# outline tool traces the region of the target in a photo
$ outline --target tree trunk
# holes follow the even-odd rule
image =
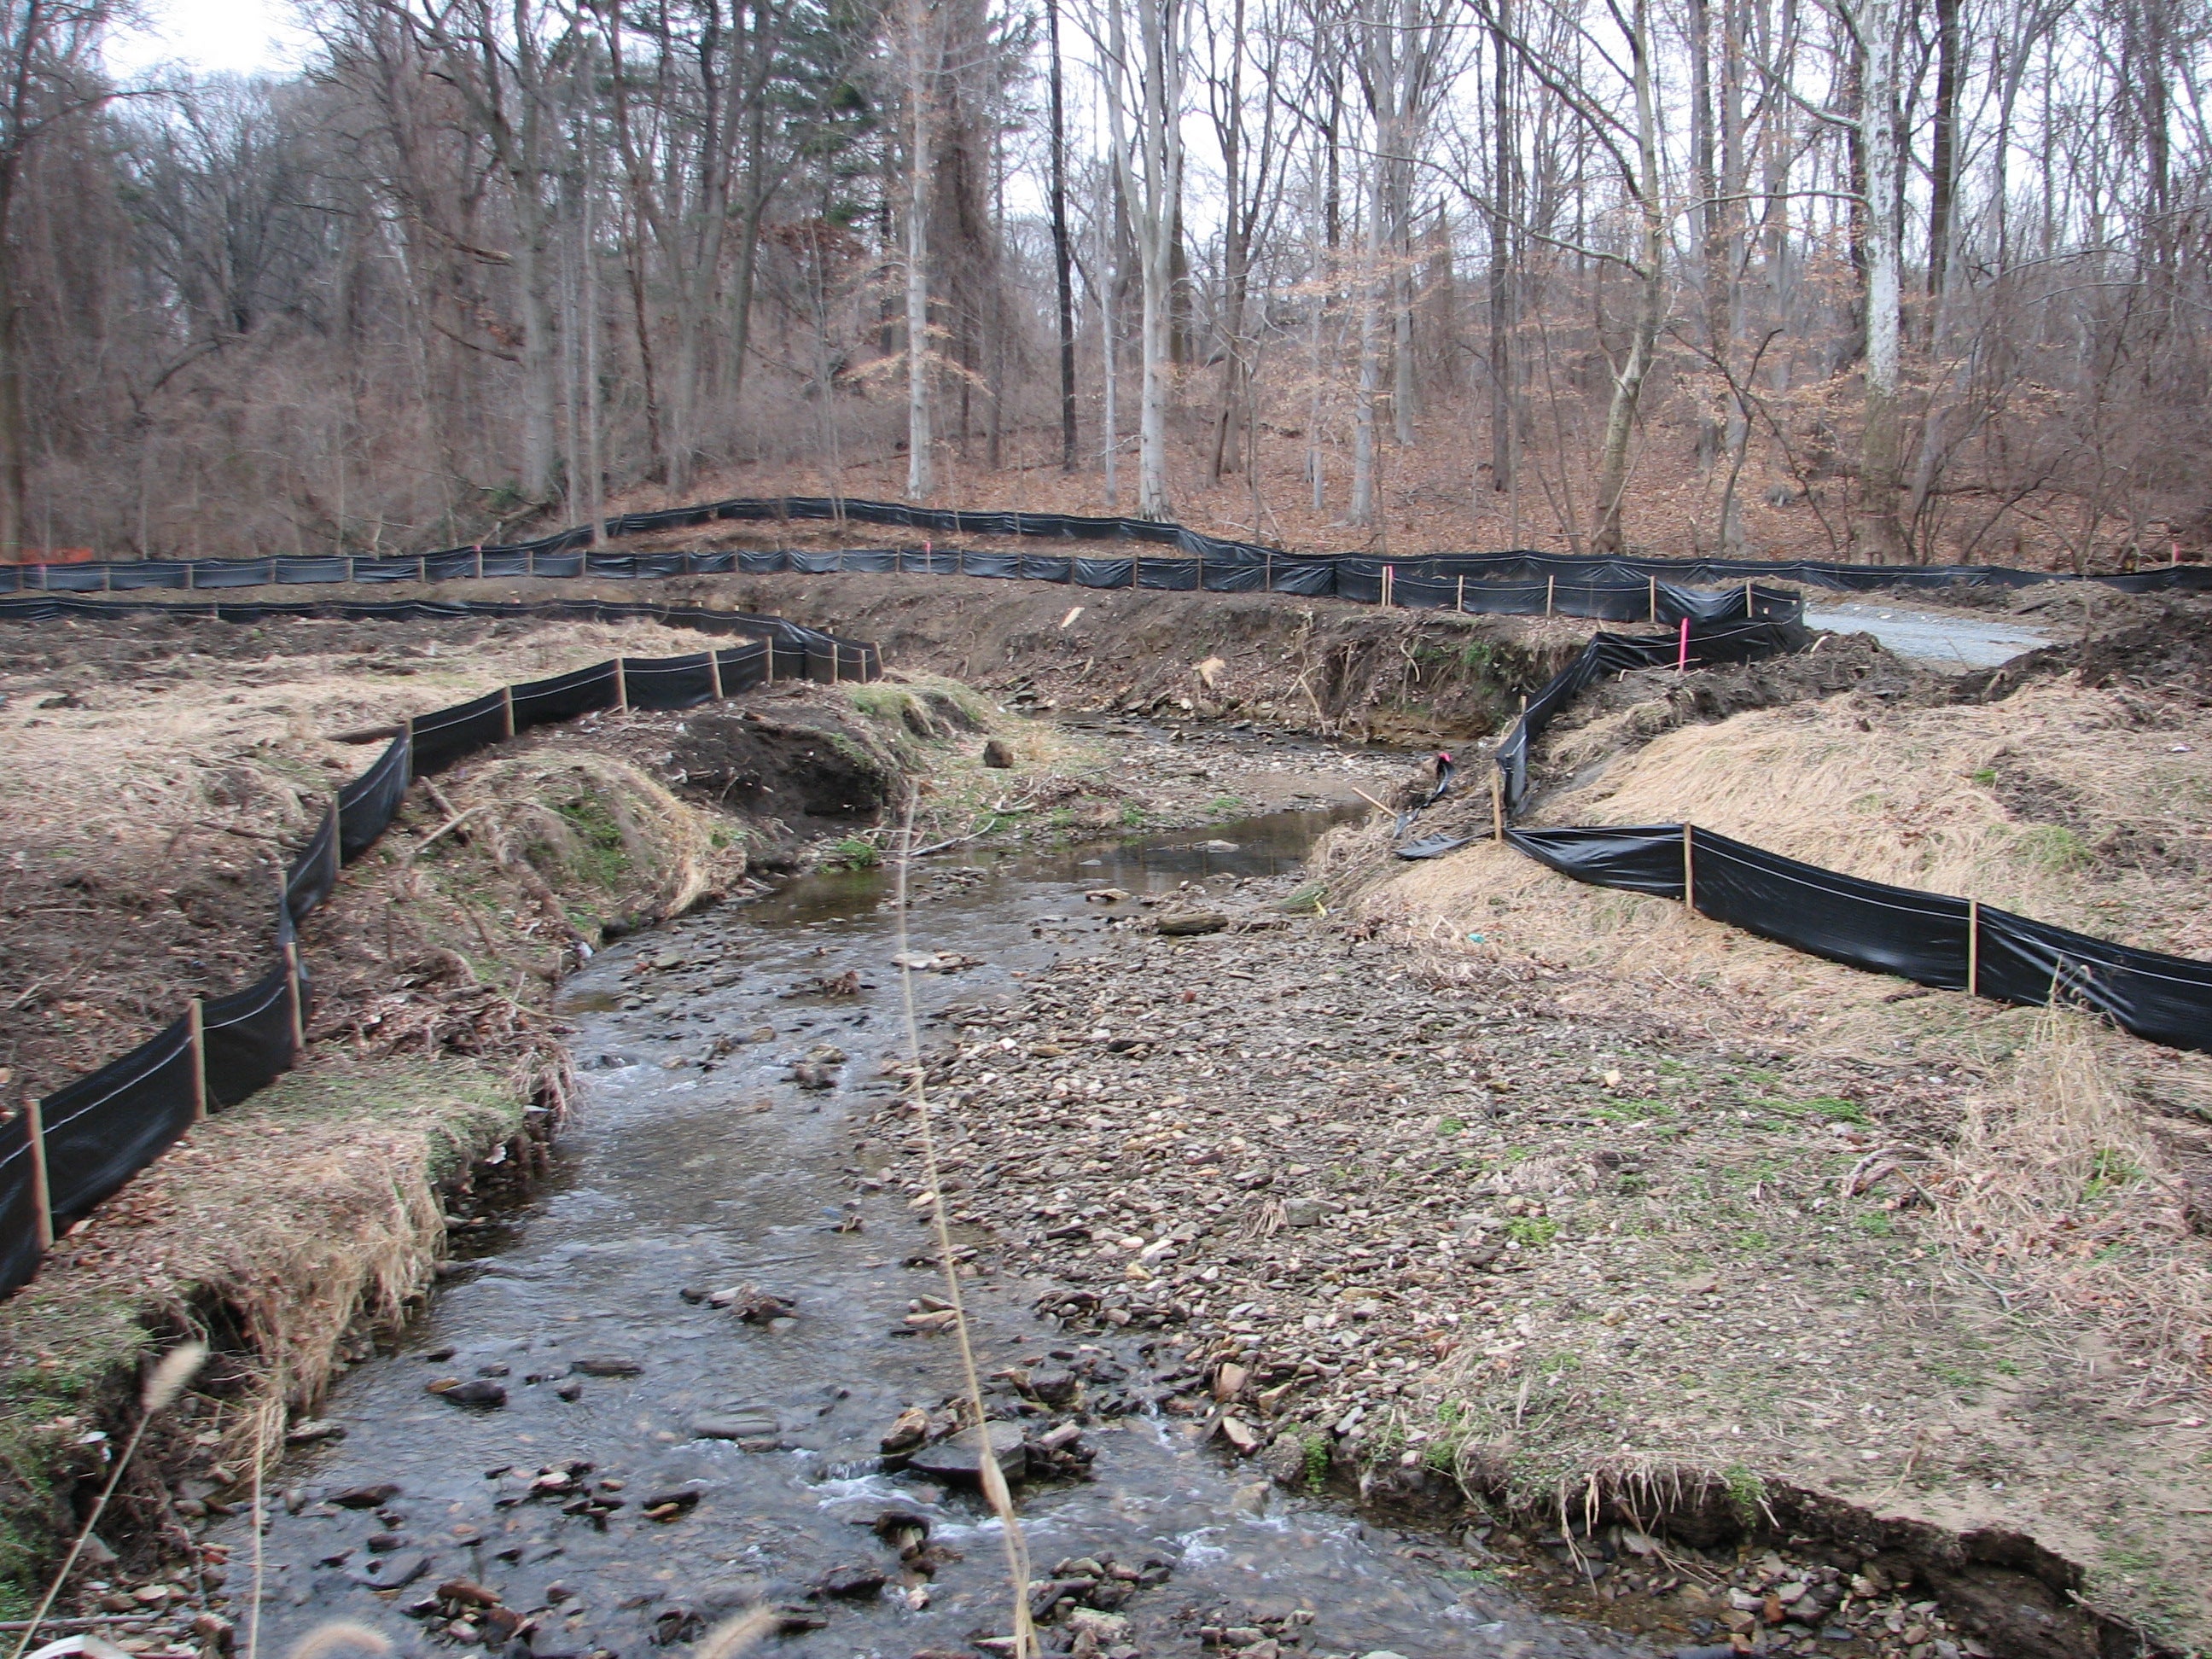
[[[1932,350],[1937,340],[1953,237],[1956,167],[1955,158],[1961,46],[1959,0],[1935,0],[1937,25],[1938,69],[1930,160],[1930,207],[1926,312],[1922,331],[1923,348]]]
[[[1489,228],[1491,241],[1488,301],[1491,399],[1490,408],[1492,488],[1496,492],[1511,492],[1514,484],[1516,416],[1512,347],[1514,273],[1509,231],[1516,212],[1515,161],[1510,97],[1510,0],[1499,0],[1489,36],[1493,57],[1492,111],[1494,155]]]
[[[1623,500],[1629,471],[1629,453],[1642,386],[1650,367],[1665,310],[1664,259],[1666,252],[1665,222],[1660,193],[1659,137],[1652,86],[1647,0],[1635,0],[1630,41],[1638,143],[1636,197],[1641,220],[1640,261],[1637,268],[1636,311],[1629,348],[1616,376],[1600,457],[1593,551],[1613,556],[1624,552]]]
[[[1072,252],[1066,210],[1063,80],[1057,0],[1047,0],[1050,63],[1050,207],[1057,288],[1062,450],[1061,468],[1066,473],[1075,470],[1078,438],[1076,404],[1076,346],[1073,316]]]
[[[933,490],[933,441],[928,380],[931,356],[928,327],[928,204],[930,54],[927,43],[928,0],[907,0],[906,53],[908,144],[904,274],[908,463],[905,495],[910,500],[923,500]]]
[[[1898,240],[1902,183],[1895,118],[1895,27],[1893,0],[1862,0],[1858,19],[1863,46],[1859,125],[1865,161],[1864,261],[1865,371],[1860,498],[1853,531],[1857,556],[1870,562],[1894,562],[1905,556],[1898,501],[1901,448],[1899,398],[1900,337],[1900,273]]]

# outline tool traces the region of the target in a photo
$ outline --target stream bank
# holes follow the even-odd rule
[[[392,1345],[337,1390],[327,1419],[342,1431],[288,1464],[270,1532],[263,1641],[282,1644],[330,1617],[365,1620],[413,1653],[501,1638],[528,1620],[532,1653],[636,1653],[691,1640],[720,1613],[763,1601],[779,1608],[787,1652],[982,1652],[1008,1629],[994,1522],[951,1484],[885,1468],[879,1446],[907,1412],[939,1413],[957,1386],[956,1351],[927,1316],[939,1279],[920,1212],[861,1172],[884,1151],[867,1117],[899,1087],[895,928],[880,872],[821,872],[604,951],[565,988],[583,1101],[551,1182]],[[963,1214],[957,1235],[991,1409],[1064,1454],[1020,1504],[1036,1578],[1088,1602],[1048,1626],[1052,1641],[1129,1658],[1227,1640],[1256,1653],[1607,1655],[1636,1651],[1611,1634],[1540,1614],[1452,1544],[1365,1521],[1225,1463],[1156,1407],[1176,1354],[1140,1329],[1067,1338],[1031,1311],[1054,1286],[998,1267],[979,1217]],[[1178,906],[1249,881],[1291,878],[1305,845],[1340,811],[1236,822],[1149,842],[982,857],[921,872],[911,943],[938,965],[915,976],[924,1019],[996,995],[1091,949],[1106,925],[1082,896],[1096,885]],[[237,1520],[214,1534],[240,1586],[252,1533]]]

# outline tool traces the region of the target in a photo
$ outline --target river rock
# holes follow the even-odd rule
[[[834,1568],[819,1581],[810,1594],[818,1599],[865,1600],[873,1598],[880,1593],[887,1581],[887,1574],[879,1568],[866,1565],[847,1565]]]
[[[331,1495],[326,1501],[343,1508],[355,1510],[379,1509],[403,1490],[397,1483],[382,1482],[356,1486]]]
[[[1155,924],[1158,933],[1168,937],[1184,937],[1215,933],[1224,931],[1227,926],[1227,918],[1222,913],[1212,911],[1187,911],[1162,915]]]
[[[348,1576],[356,1583],[374,1589],[392,1589],[403,1587],[422,1577],[429,1570],[430,1563],[428,1557],[418,1552],[402,1554],[373,1557]]]
[[[594,1377],[621,1377],[641,1375],[643,1369],[641,1362],[626,1356],[599,1355],[580,1358],[572,1363],[571,1370],[574,1373]]]
[[[915,1452],[908,1466],[912,1472],[950,1484],[972,1486],[980,1483],[978,1460],[985,1441],[977,1429],[970,1428]],[[990,1445],[1002,1473],[1009,1482],[1019,1481],[1026,1473],[1027,1450],[1019,1425],[1004,1422],[987,1424]]]
[[[740,1441],[777,1437],[781,1427],[775,1415],[766,1412],[742,1411],[722,1413],[704,1414],[694,1419],[689,1427],[693,1438]]]
[[[1026,1392],[1042,1403],[1057,1407],[1072,1406],[1080,1391],[1083,1381],[1073,1370],[1060,1365],[1041,1365],[1031,1369],[1027,1376]]]
[[[436,1395],[448,1403],[465,1408],[489,1411],[504,1407],[508,1395],[503,1386],[489,1379],[477,1378],[465,1381],[442,1380],[426,1385],[426,1390]]]
[[[1016,764],[1016,758],[1011,745],[1004,738],[994,737],[988,739],[982,751],[982,763],[985,767],[994,769],[1012,769]]]

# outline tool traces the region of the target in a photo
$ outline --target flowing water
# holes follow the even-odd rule
[[[950,1339],[894,1336],[915,1295],[943,1289],[934,1270],[901,1265],[931,1246],[901,1189],[855,1200],[851,1170],[868,1115],[895,1089],[878,1069],[902,1052],[894,912],[883,872],[812,875],[753,905],[708,914],[602,953],[566,990],[585,1087],[553,1181],[405,1334],[397,1352],[363,1364],[337,1388],[329,1410],[347,1437],[292,1458],[268,1534],[264,1651],[332,1617],[367,1621],[414,1653],[446,1644],[439,1621],[407,1613],[442,1580],[471,1579],[537,1619],[534,1654],[648,1656],[755,1596],[799,1603],[834,1568],[893,1570],[881,1593],[812,1602],[823,1627],[777,1639],[791,1654],[908,1656],[1009,1629],[1002,1540],[975,1498],[879,1470],[877,1442],[903,1405],[935,1402],[958,1389],[957,1348]],[[1476,1575],[1448,1545],[1379,1527],[1329,1503],[1270,1492],[1256,1468],[1191,1444],[1183,1425],[1139,1411],[1086,1431],[1097,1452],[1091,1481],[1024,1489],[1020,1513],[1037,1576],[1069,1556],[1157,1562],[1169,1576],[1122,1607],[1145,1653],[1195,1652],[1200,1624],[1307,1612],[1305,1654],[1612,1655],[1631,1650],[1620,1637],[1546,1617]],[[1105,925],[1084,890],[1114,885],[1140,893],[1291,870],[1331,814],[1291,812],[1113,848],[979,857],[962,868],[918,871],[911,946],[981,958],[979,966],[914,975],[922,1012],[1003,996]],[[1060,1352],[1143,1399],[1143,1334],[1088,1354],[1030,1313],[1041,1286],[981,1277],[967,1288],[983,1370]],[[889,1508],[924,1515],[949,1555],[918,1608],[871,1524]],[[795,1317],[763,1328],[678,1294],[748,1282],[795,1302]],[[796,1087],[792,1063],[827,1043],[848,1056],[831,1089]],[[453,1377],[504,1387],[504,1407],[467,1409],[425,1389]],[[532,1476],[581,1460],[575,1491],[527,1496]],[[399,1488],[378,1507],[343,1508],[327,1499],[375,1484]],[[864,983],[848,998],[799,988],[851,968]],[[744,1443],[694,1435],[710,1417],[745,1419]],[[234,1586],[242,1589],[251,1544],[242,1522],[232,1534]],[[682,1492],[675,1519],[649,1519],[651,1499]],[[595,1497],[623,1507],[571,1514]]]

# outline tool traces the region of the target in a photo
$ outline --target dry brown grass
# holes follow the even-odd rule
[[[471,769],[451,793],[459,810],[476,813],[491,857],[503,871],[534,865],[558,887],[607,886],[609,872],[619,866],[625,886],[649,888],[653,910],[671,916],[686,911],[722,877],[743,873],[743,849],[717,848],[712,819],[635,767],[607,756],[564,744],[494,757]]]
[[[2194,1391],[2212,1379],[2212,1245],[2192,1233],[2186,1218],[2187,1188],[2124,1087],[2132,1041],[2081,1013],[2057,1007],[2039,1012],[2031,1039],[2015,1055],[2002,1088],[1975,1101],[1954,1144],[1934,1166],[1937,1212],[1960,1255],[2062,1316],[2091,1318],[2148,1366],[2150,1382]]]
[[[1692,822],[1772,851],[1864,878],[1961,896],[2125,943],[2187,955],[2212,956],[2212,884],[2185,872],[2212,863],[2212,713],[2173,706],[2146,726],[2135,704],[2107,693],[2051,684],[1989,705],[1888,709],[1844,696],[1674,731],[1613,760],[1597,778],[1543,804],[1536,824]],[[1443,860],[1396,867],[1380,864],[1385,826],[1341,831],[1322,855],[1360,919],[1453,957],[1468,954],[1647,988],[1699,1018],[1782,1030],[1861,1053],[1938,1052],[1971,1060],[2026,1040],[2033,1018],[1944,993],[1896,1000],[1898,981],[1835,966],[1687,914],[1676,903],[1573,884],[1509,848],[1482,842]]]

